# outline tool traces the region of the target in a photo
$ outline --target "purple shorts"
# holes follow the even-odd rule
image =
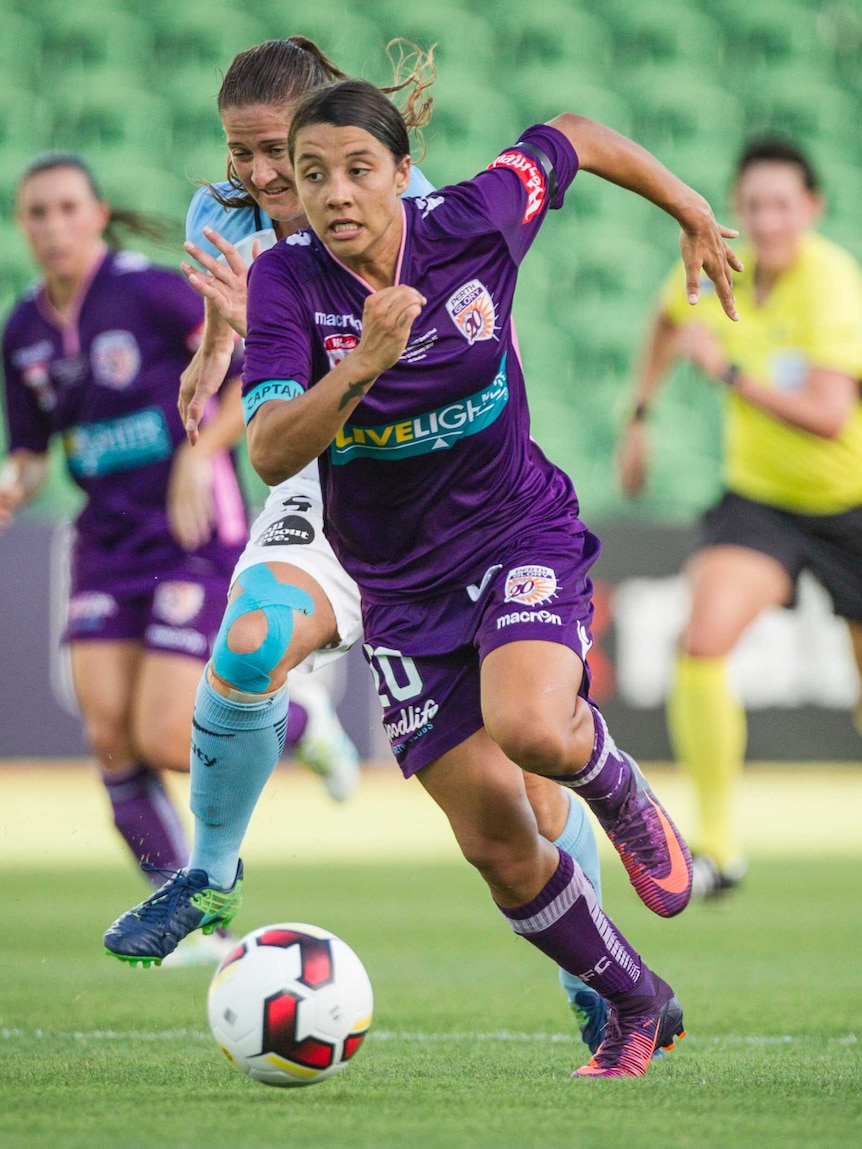
[[[146,649],[185,655],[205,661],[209,656],[226,607],[229,579],[227,575],[186,571],[178,571],[145,587],[131,585],[119,586],[106,583],[102,589],[74,589],[69,599],[67,623],[63,638],[64,642],[131,640],[141,642]]]
[[[363,651],[371,667],[383,708],[384,728],[404,777],[409,777],[471,736],[482,727],[480,664],[493,649],[515,641],[538,640],[558,643],[571,648],[586,665],[580,693],[587,698],[590,680],[586,657],[591,645],[592,583],[587,573],[600,553],[600,541],[587,530],[574,536],[563,531],[550,531],[539,540],[518,542],[470,586],[422,601],[393,604],[363,604],[365,640]]]

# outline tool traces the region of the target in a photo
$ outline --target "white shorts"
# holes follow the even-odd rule
[[[249,540],[234,569],[231,584],[247,569],[258,564],[274,562],[293,565],[304,571],[318,583],[332,606],[339,634],[338,643],[313,652],[296,669],[310,673],[347,652],[362,636],[360,597],[357,585],[341,566],[324,534],[322,514],[322,495],[319,483],[302,473],[272,488],[263,509],[251,527]]]

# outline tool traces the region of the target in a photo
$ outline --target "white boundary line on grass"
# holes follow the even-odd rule
[[[431,1033],[372,1030],[368,1038],[377,1041],[400,1042],[408,1044],[436,1043],[445,1044],[484,1042],[527,1044],[580,1044],[580,1037],[573,1033],[557,1034],[501,1031],[485,1033]],[[136,1041],[157,1042],[187,1040],[210,1040],[210,1034],[204,1031],[179,1029],[152,1032],[142,1031],[117,1031],[109,1029],[85,1031],[55,1031],[39,1029],[0,1028],[0,1040],[26,1039],[92,1041]],[[857,1044],[859,1037],[853,1033],[841,1036],[831,1036],[824,1039],[813,1035],[730,1035],[706,1037],[688,1036],[685,1044],[776,1046],[815,1043],[835,1044],[848,1046]]]

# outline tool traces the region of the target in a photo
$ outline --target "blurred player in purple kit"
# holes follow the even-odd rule
[[[191,770],[195,837],[188,873],[176,878],[185,885],[185,899],[196,897],[199,882],[230,891],[201,909],[185,901],[179,927],[176,897],[158,894],[126,915],[105,935],[109,952],[129,960],[160,961],[189,930],[231,918],[239,908],[241,880],[234,882],[241,843],[258,797],[279,755],[278,737],[286,703],[285,679],[289,676],[291,713],[295,698],[306,699],[302,665],[341,653],[361,635],[359,589],[339,564],[323,531],[323,504],[316,459],[294,476],[274,486],[235,573],[234,603],[224,621],[224,638],[200,687],[195,713],[194,750]],[[187,263],[183,268],[207,302],[207,317],[201,347],[183,377],[180,406],[194,442],[200,409],[223,381],[235,332],[246,335],[246,270],[255,254],[306,226],[287,151],[287,137],[295,101],[310,88],[344,76],[313,42],[301,37],[266,42],[237,55],[227,71],[217,100],[229,150],[228,181],[198,190],[188,211],[186,248],[206,272]],[[541,832],[577,858],[600,897],[600,870],[594,832],[581,803],[554,783],[534,775],[525,783]],[[594,1049],[603,1030],[607,1008],[601,997],[563,969],[560,976],[585,1041]],[[335,325],[327,343],[332,356],[345,355],[358,341],[354,329]],[[413,45],[393,42],[394,90],[415,58]],[[254,605],[261,601],[273,624],[263,643],[250,624]],[[433,194],[433,186],[414,167],[405,194],[413,197]],[[315,611],[307,615],[286,604],[283,595],[311,594]],[[350,776],[345,754],[327,777],[330,785]],[[281,602],[257,598],[261,586],[282,596]],[[411,725],[415,712],[408,708],[398,722]],[[337,729],[327,742],[338,748]]]
[[[611,838],[642,901],[663,917],[681,912],[690,897],[691,862],[687,847],[630,757],[617,749],[588,693],[592,585],[588,573],[600,546],[580,520],[572,483],[531,440],[523,376],[510,320],[517,270],[551,205],[558,208],[580,165],[643,195],[678,219],[691,299],[696,299],[702,266],[713,280],[729,314],[734,315],[730,268],[737,265],[706,202],[635,144],[594,122],[568,113],[530,129],[476,178],[413,201],[401,198],[410,177],[409,138],[404,118],[378,89],[360,80],[330,85],[299,101],[290,130],[289,152],[310,231],[296,233],[257,260],[250,274],[244,393],[251,460],[266,482],[281,482],[319,455],[328,538],[361,591],[366,655],[374,673],[394,753],[405,776],[415,775],[447,815],[464,856],[479,870],[513,929],[612,1003],[605,1039],[577,1076],[640,1076],[655,1049],[682,1035],[682,1010],[670,986],[651,971],[599,908],[592,885],[572,857],[540,834],[525,791],[524,769],[573,788],[586,800]],[[418,83],[407,105],[408,122],[420,127],[426,116]],[[347,355],[334,354],[330,336],[344,330],[358,336]],[[266,618],[260,618],[259,637],[266,642]]]
[[[188,860],[183,828],[159,777],[160,770],[188,770],[189,727],[195,687],[220,622],[229,576],[246,535],[245,508],[229,450],[242,432],[238,366],[221,402],[210,404],[196,453],[188,447],[174,401],[179,378],[198,344],[203,318],[202,302],[178,273],[152,266],[139,253],[114,250],[111,244],[117,224],[144,231],[148,222],[130,213],[112,212],[88,166],[77,156],[52,152],[33,161],[18,183],[17,217],[44,277],[17,305],[4,327],[3,352],[10,453],[0,477],[0,530],[47,479],[49,440],[61,434],[68,471],[87,501],[75,524],[70,597],[65,640],[69,645],[74,686],[89,742],[98,758],[117,828],[136,860],[148,863],[156,885]]]

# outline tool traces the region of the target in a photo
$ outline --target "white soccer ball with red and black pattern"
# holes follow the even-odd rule
[[[260,928],[244,936],[220,964],[213,977],[208,996],[209,1023],[216,1042],[233,1065],[253,1079],[266,1084],[285,1087],[309,1085],[333,1076],[345,1067],[361,1045],[372,1021],[373,992],[366,970],[354,951],[339,937],[319,927],[302,923],[281,923]]]

